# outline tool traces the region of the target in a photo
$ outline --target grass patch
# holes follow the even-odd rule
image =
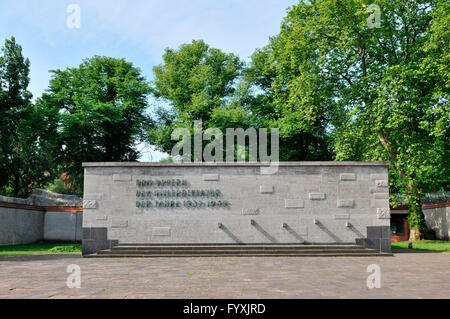
[[[0,257],[25,255],[42,254],[67,253],[81,253],[81,244],[71,243],[57,243],[59,242],[52,243],[44,242],[42,243],[27,244],[21,245],[16,245],[0,246]]]
[[[413,249],[418,250],[423,250],[439,252],[450,252],[450,241],[425,240],[420,240],[422,241],[413,241]],[[391,248],[394,249],[408,249],[408,245],[409,241],[405,241],[401,242],[395,242],[391,243]]]

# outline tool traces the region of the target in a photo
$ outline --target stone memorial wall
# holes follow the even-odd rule
[[[264,174],[264,164],[256,163],[137,163],[84,163],[85,174],[83,207],[84,211],[83,226],[83,253],[88,254],[120,244],[174,243],[179,244],[206,243],[354,243],[384,251],[390,251],[390,219],[387,162],[282,162],[274,174]]]

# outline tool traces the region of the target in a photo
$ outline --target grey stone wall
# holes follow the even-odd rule
[[[33,243],[43,240],[54,241],[66,241],[70,242],[81,241],[82,237],[82,212],[75,213],[65,212],[46,212],[39,209],[27,209],[2,207],[0,202],[0,245],[13,245]]]
[[[437,208],[425,209],[423,210],[428,229],[434,231],[436,239],[443,240],[449,240],[450,236],[450,207],[441,207]]]
[[[0,245],[11,245],[32,243],[40,240],[43,238],[44,212],[43,210],[34,210],[11,208],[0,206]]]
[[[44,229],[44,235],[43,239],[50,241],[68,241],[73,242],[82,240],[82,212],[75,213],[67,212],[45,212]]]
[[[0,245],[11,245],[32,243],[43,240],[62,241],[81,241],[82,237],[82,212],[73,213],[57,211],[53,212],[46,212],[42,206],[82,206],[82,199],[73,195],[63,195],[40,189],[35,189],[28,199],[0,196]]]
[[[121,244],[128,243],[335,243],[355,243],[356,239],[377,239],[376,248],[389,251],[390,241],[385,234],[390,224],[387,163],[383,162],[282,162],[276,174],[264,175],[259,163],[84,163],[85,177],[83,206],[84,210],[83,226],[89,235],[89,229],[101,230],[102,246],[111,245],[111,241]],[[199,190],[215,196],[183,196],[183,191]],[[95,247],[89,248],[83,243],[85,253],[95,252]],[[186,207],[187,200],[196,201],[196,207]],[[157,196],[157,192],[163,193],[169,191],[172,196]],[[359,243],[370,247],[372,241],[366,240]],[[168,185],[156,185],[161,180],[169,181]],[[216,207],[207,207],[212,200],[216,203]],[[170,207],[157,206],[161,201]],[[89,237],[92,246],[95,241]],[[367,238],[372,235],[380,238]]]

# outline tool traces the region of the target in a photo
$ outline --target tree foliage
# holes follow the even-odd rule
[[[124,60],[106,57],[95,56],[85,60],[79,67],[53,71],[53,74],[48,91],[37,101],[38,108],[43,112],[49,115],[49,121],[53,123],[52,127],[56,130],[53,142],[54,148],[54,153],[60,164],[60,172],[68,173],[74,192],[82,193],[83,175],[82,163],[96,161],[135,161],[138,157],[137,144],[146,140],[146,127],[151,124],[149,117],[145,113],[147,106],[148,85],[140,70]]]
[[[0,117],[2,121],[0,128],[0,189],[3,194],[16,197],[28,195],[32,188],[44,186],[52,177],[51,173],[53,165],[52,158],[46,147],[45,119],[39,111],[34,106],[31,101],[32,95],[27,89],[29,84],[29,74],[30,64],[29,60],[23,57],[21,46],[16,43],[14,37],[5,41],[0,58]]]
[[[212,48],[201,40],[194,40],[189,44],[183,44],[176,50],[167,48],[163,56],[163,63],[153,68],[155,79],[152,84],[152,91],[155,97],[162,101],[165,105],[159,107],[156,112],[156,119],[158,123],[150,132],[150,141],[163,151],[170,152],[175,142],[171,140],[171,134],[176,127],[188,128],[192,131],[195,120],[202,120],[204,128],[215,127],[222,129],[229,127],[249,127],[249,113],[245,108],[245,96],[246,92],[243,87],[237,88],[236,85],[243,69],[243,63],[235,54],[227,54],[216,48]]]
[[[254,88],[250,107],[260,127],[275,128],[280,128],[280,160],[288,161],[292,160],[297,161],[332,160],[332,152],[326,130],[331,112],[326,104],[326,97],[321,98],[320,91],[313,91],[313,86],[303,81],[304,74],[300,72],[297,65],[292,64],[291,47],[282,41],[282,36],[270,38],[270,43],[265,47],[254,52],[249,67],[244,71],[246,81]],[[320,108],[314,107],[313,100]]]
[[[448,163],[449,109],[448,101],[449,85],[449,1],[405,1],[399,0],[377,1],[382,13],[380,28],[370,28],[367,21],[372,12],[368,11],[369,1],[351,0],[345,1],[323,0],[303,2],[291,8],[283,21],[280,34],[271,40],[269,50],[275,76],[271,87],[282,118],[280,124],[294,131],[300,130],[310,123],[328,121],[336,160],[387,160],[391,162],[390,172],[392,189],[408,193],[410,204],[410,224],[413,237],[424,233],[425,224],[420,202],[421,193],[425,190],[448,186],[449,167]]]
[[[203,128],[219,128],[226,139],[226,128],[278,128],[282,119],[278,114],[278,104],[274,102],[274,94],[271,88],[275,75],[266,59],[265,51],[255,53],[252,60],[252,64],[248,67],[236,56],[232,54],[227,54],[217,49],[211,48],[201,40],[182,45],[177,50],[167,49],[163,57],[164,63],[154,68],[155,81],[153,83],[153,95],[168,104],[158,109],[156,116],[159,123],[150,133],[150,142],[158,146],[162,150],[169,153],[175,143],[170,137],[174,128],[180,127],[189,128],[192,132],[194,120],[202,120]],[[299,160],[330,159],[331,155],[324,136],[324,123],[307,126],[303,131],[283,130],[280,142],[280,148],[281,160]]]

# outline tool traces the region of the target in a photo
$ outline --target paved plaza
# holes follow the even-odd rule
[[[439,298],[450,298],[450,254],[404,251],[395,253],[394,257],[216,257],[192,258],[84,258],[74,254],[13,257],[0,258],[0,298]],[[66,282],[68,275],[67,266],[72,264],[79,265],[81,272],[81,288],[68,288]],[[367,277],[372,274],[366,271],[370,264],[379,264],[381,271],[381,288],[367,288]]]

